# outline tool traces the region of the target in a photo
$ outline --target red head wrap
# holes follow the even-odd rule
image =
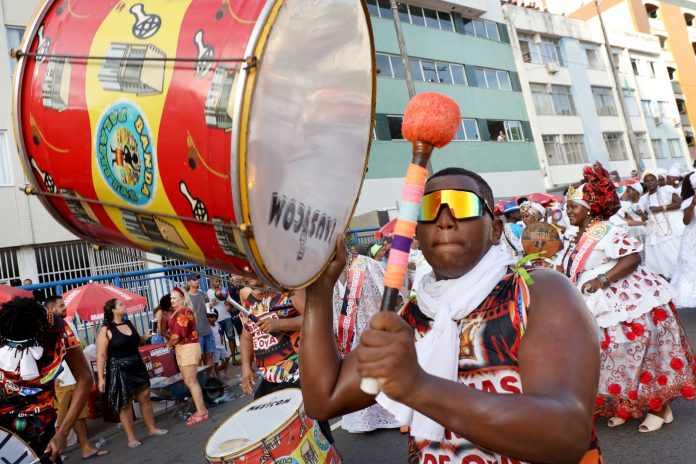
[[[600,162],[596,162],[593,166],[586,166],[583,171],[585,183],[583,189],[583,200],[587,202],[593,215],[604,220],[608,220],[612,216],[620,209],[620,203],[616,187],[610,178],[608,173],[603,167]]]

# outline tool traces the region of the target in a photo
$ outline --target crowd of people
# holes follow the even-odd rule
[[[694,219],[696,174],[650,170],[624,183],[597,164],[584,168],[582,181],[569,187],[562,202],[537,203],[524,197],[504,202],[501,217],[493,211],[493,193],[483,178],[465,169],[449,168],[429,178],[408,265],[398,313],[378,313],[384,287],[383,278],[391,246],[389,237],[368,246],[346,246],[339,237],[334,260],[308,289],[283,294],[266,287],[259,280],[234,276],[224,285],[220,277],[212,277],[207,292],[201,291],[199,274],[188,274],[185,288],[176,287],[161,299],[155,313],[157,333],[141,336],[125,314],[122,302],[113,299],[104,306],[104,323],[97,335],[97,384],[121,419],[131,449],[141,444],[133,428],[132,402],[137,399],[149,437],[168,433],[156,426],[150,401],[150,379],[137,349],[142,342],[164,343],[173,350],[183,379],[191,394],[196,411],[186,422],[192,426],[210,419],[196,374],[199,365],[214,365],[214,375],[225,382],[229,364],[241,365],[241,390],[258,398],[284,388],[302,388],[307,413],[318,420],[326,439],[333,441],[328,419],[343,415],[342,427],[351,433],[398,427],[409,434],[409,462],[474,462],[478,458],[501,463],[510,457],[522,462],[603,462],[592,421],[604,416],[612,428],[640,418],[639,432],[652,432],[673,421],[672,401],[696,397],[694,353],[679,318],[677,307],[696,307],[696,228]],[[0,388],[0,424],[22,436],[40,455],[45,451],[58,459],[70,429],[75,428],[83,457],[108,454],[89,445],[83,409],[93,379],[72,326],[65,320],[65,306],[59,298],[48,298],[45,309],[32,298],[16,298],[0,308]],[[545,240],[559,244],[538,253],[539,239],[524,234],[545,223]],[[375,397],[360,391],[361,377],[377,377],[382,392]]]

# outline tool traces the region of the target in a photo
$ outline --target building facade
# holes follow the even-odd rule
[[[433,154],[432,171],[453,165],[479,172],[491,185],[496,196],[508,196],[540,190],[544,187],[534,141],[516,67],[513,50],[503,16],[500,2],[493,0],[456,0],[399,3],[399,12],[407,54],[417,93],[433,91],[448,95],[459,104],[462,115],[461,127],[453,142]],[[394,207],[401,194],[404,176],[411,157],[411,144],[403,139],[400,128],[403,113],[409,98],[392,11],[388,0],[368,0],[375,40],[379,73],[377,80],[376,122],[368,172],[356,213]]]
[[[582,165],[599,161],[610,170],[617,170],[622,177],[628,177],[636,165],[629,138],[629,123],[639,153],[639,168],[668,167],[677,162],[683,165],[688,162],[688,148],[682,133],[682,123],[666,64],[662,60],[662,51],[658,39],[651,35],[608,28],[608,36],[614,63],[619,67],[620,88],[615,85],[599,21],[586,21],[508,4],[503,7],[514,43],[520,44],[514,49],[526,103],[532,118],[531,124],[547,188],[553,188],[580,180]],[[619,99],[623,99],[626,115]]]
[[[649,34],[657,38],[660,48],[660,57],[667,67],[668,75],[672,85],[679,116],[681,133],[688,146],[691,158],[696,159],[695,131],[696,119],[696,2],[687,0],[602,0],[600,6],[605,23],[610,24],[614,29]],[[594,1],[586,1],[582,4],[560,0],[542,0],[549,10],[587,21],[597,21],[597,8]]]

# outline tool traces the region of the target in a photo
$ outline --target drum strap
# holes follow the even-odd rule
[[[350,352],[355,333],[356,315],[362,288],[367,269],[367,265],[364,259],[356,256],[351,263],[348,273],[345,292],[340,313],[338,320],[337,337],[339,352],[344,356]]]
[[[568,274],[574,284],[577,283],[578,276],[582,272],[587,261],[593,250],[602,239],[608,234],[611,229],[609,224],[600,222],[590,226],[583,235],[576,247],[576,251],[574,256],[571,255],[571,259],[570,268]]]

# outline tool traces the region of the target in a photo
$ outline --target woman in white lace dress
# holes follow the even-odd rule
[[[384,286],[383,282],[384,270],[379,262],[361,255],[353,255],[348,261],[349,265],[345,268],[335,286],[333,293],[334,326],[340,354],[344,356],[357,347],[362,331],[368,327],[370,319],[380,308]],[[380,428],[398,428],[399,424],[392,415],[379,405],[376,404],[363,410],[344,415],[342,419],[342,428],[352,433],[368,432]]]
[[[678,257],[681,239],[684,229],[684,225],[682,221],[682,215],[679,210],[681,206],[681,198],[674,192],[673,188],[659,186],[657,177],[651,171],[644,171],[643,180],[647,191],[640,199],[639,206],[644,214],[642,219],[647,220],[645,242],[645,263],[648,268],[668,279],[672,278]]]
[[[682,202],[683,222],[686,226],[682,239],[679,256],[675,272],[671,284],[675,292],[674,304],[678,307],[687,307],[691,308],[696,307],[696,220],[694,213],[696,206],[696,197],[695,193],[696,185],[696,172],[693,172],[686,177],[682,186],[682,197],[685,200]]]
[[[601,332],[601,371],[595,413],[609,418],[609,427],[621,425],[631,418],[646,417],[638,429],[642,432],[653,431],[674,420],[669,404],[675,399],[681,397],[692,399],[696,396],[695,364],[691,347],[671,301],[672,290],[666,281],[640,264],[641,243],[629,234],[624,227],[614,226],[608,220],[619,208],[614,186],[609,180],[602,166],[585,170],[587,183],[568,195],[568,214],[572,225],[577,226],[566,234],[566,246],[560,261],[563,270],[582,292],[588,308],[594,316]]]

